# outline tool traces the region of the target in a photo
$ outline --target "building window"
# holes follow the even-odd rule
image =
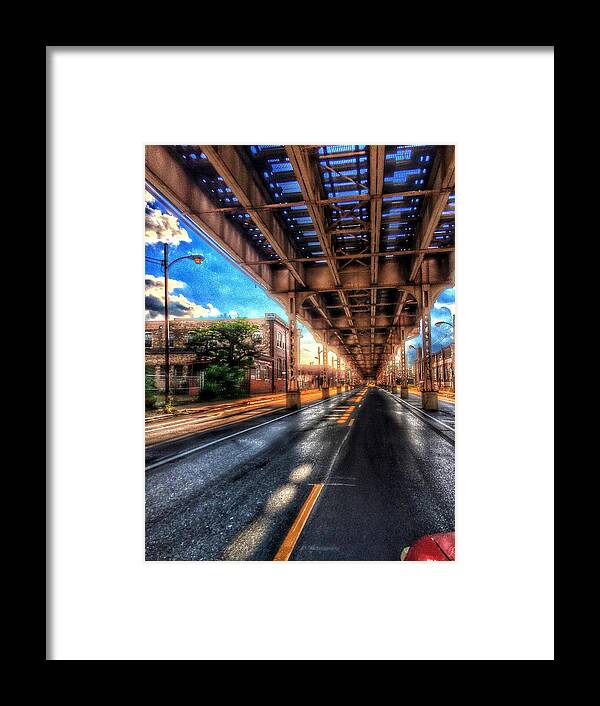
[[[277,331],[276,334],[276,347],[279,348],[283,348],[283,334],[281,331]]]
[[[259,380],[260,378],[260,368],[258,367],[257,366],[254,370],[254,378],[255,380]]]
[[[278,357],[277,362],[277,377],[280,378],[282,377],[283,371],[282,359]]]
[[[168,342],[169,340],[169,348],[174,348],[174,337],[171,333],[169,336]]]
[[[145,332],[145,348],[152,348],[153,342],[153,337],[151,332]]]

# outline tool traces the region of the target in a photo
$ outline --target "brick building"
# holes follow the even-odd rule
[[[437,389],[453,389],[454,383],[454,342],[437,352],[432,354],[432,370],[433,382],[437,385]],[[416,385],[422,381],[422,367],[421,347],[417,347],[417,359],[411,367],[412,371],[412,376]]]
[[[433,354],[432,358],[433,378],[439,389],[446,389],[453,388],[454,382],[454,343],[452,343]]]
[[[254,367],[247,372],[246,384],[249,394],[285,391],[286,359],[288,327],[286,323],[275,314],[266,312],[264,319],[246,319],[261,328],[255,334],[262,344],[263,353],[256,359]],[[170,373],[173,389],[187,392],[191,396],[196,394],[201,383],[203,370],[207,367],[207,363],[197,361],[195,353],[186,347],[193,329],[205,327],[221,319],[175,319],[169,322],[170,336]],[[145,364],[154,369],[156,383],[159,390],[164,390],[165,360],[164,320],[147,320],[145,324]]]

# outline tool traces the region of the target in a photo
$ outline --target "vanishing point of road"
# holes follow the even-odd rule
[[[454,530],[454,404],[441,402],[438,412],[422,412],[416,394],[405,400],[378,387],[363,387],[309,405],[296,412],[282,410],[146,447],[146,560],[399,560],[402,549],[423,535]]]

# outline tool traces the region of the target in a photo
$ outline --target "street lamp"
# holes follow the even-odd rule
[[[317,345],[317,356],[314,357],[318,361],[319,371],[317,374],[317,387],[320,389],[322,386],[322,377],[323,379],[321,364],[321,347]]]
[[[165,365],[166,369],[165,380],[165,407],[170,406],[170,374],[169,329],[168,296],[168,271],[171,266],[180,260],[191,259],[195,264],[200,265],[205,260],[204,256],[197,254],[193,254],[179,257],[168,263],[168,247],[167,243],[163,243],[163,258],[159,259],[146,256],[147,260],[161,265],[164,271],[164,296],[165,302],[164,306],[165,312]]]
[[[452,323],[445,321],[439,321],[435,323],[436,328],[437,327],[439,327],[444,324],[445,324],[449,326],[453,329],[454,329],[454,315],[453,318],[453,323]]]
[[[419,361],[418,360],[418,350],[414,345],[410,344],[409,344],[408,348],[411,348],[416,351],[417,355],[417,357],[415,363],[415,371],[418,371],[419,376],[421,376],[421,372],[418,365]],[[416,376],[415,375],[415,385],[417,382]]]

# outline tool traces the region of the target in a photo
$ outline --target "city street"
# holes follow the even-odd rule
[[[454,529],[454,456],[453,405],[440,402],[440,412],[421,412],[417,398],[406,401],[377,387],[364,387],[291,412],[283,410],[146,448],[146,559],[152,560],[399,560],[401,550],[422,535]]]
[[[271,393],[226,402],[206,403],[185,406],[177,409],[176,414],[156,414],[146,417],[145,424],[145,444],[152,445],[172,439],[184,437],[227,424],[237,423],[265,413],[279,409],[284,409],[286,405],[286,393]],[[302,391],[301,397],[303,405],[307,405],[321,399],[321,391],[318,389]]]

